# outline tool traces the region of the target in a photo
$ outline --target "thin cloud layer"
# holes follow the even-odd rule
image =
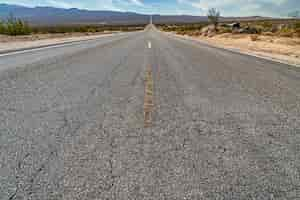
[[[290,12],[294,10],[300,9],[300,5],[299,0],[177,0],[179,4],[184,4],[192,6],[190,7],[198,8],[203,14],[207,12],[208,9],[213,7],[219,9],[223,15],[228,16],[248,16],[252,15],[271,16],[286,16]]]
[[[86,1],[78,0],[0,0],[0,3],[18,4],[32,7],[37,6],[49,6],[65,8],[75,8],[95,10],[108,10],[129,11],[145,13],[172,14],[206,15],[208,9],[213,7],[219,9],[224,16],[251,16],[255,15],[279,17],[286,16],[291,12],[300,10],[300,5],[299,0],[163,0],[165,1],[159,0],[84,0]]]

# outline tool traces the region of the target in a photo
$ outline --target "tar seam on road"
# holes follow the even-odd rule
[[[145,80],[145,84],[144,103],[144,126],[146,127],[150,127],[152,122],[152,114],[154,106],[153,91],[154,82],[153,81],[152,69],[150,66],[146,69]]]

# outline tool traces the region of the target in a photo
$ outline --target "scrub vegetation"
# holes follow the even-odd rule
[[[32,33],[32,29],[31,28],[26,21],[16,18],[11,14],[7,20],[1,21],[0,22],[0,34],[11,35],[11,36],[24,35],[28,35]]]
[[[94,24],[88,25],[76,24],[66,25],[62,25],[40,26],[32,26],[24,20],[17,18],[11,13],[10,16],[5,20],[0,21],[0,34],[5,35],[16,36],[20,35],[41,34],[45,34],[68,33],[90,33],[113,32],[118,32],[116,31],[125,32],[143,30],[146,25],[92,25]]]
[[[272,36],[289,37],[300,37],[300,19],[265,19],[263,20],[249,20],[237,21],[239,20],[233,21],[220,21],[218,25],[217,31],[211,30],[215,32],[212,36],[214,35],[226,33],[239,34],[252,34]],[[174,32],[178,34],[194,36],[203,35],[206,30],[204,31],[209,25],[207,22],[199,22],[201,23],[189,24],[161,24],[157,26],[162,30],[168,32]],[[239,28],[232,26],[234,23],[239,24]]]
[[[67,25],[47,26],[37,26],[32,28],[33,32],[34,33],[38,33],[42,34],[53,33],[53,34],[58,33],[99,33],[107,31],[110,32],[115,32],[119,31],[122,32],[126,32],[142,30],[146,27],[142,25],[82,25],[78,24],[80,25]]]

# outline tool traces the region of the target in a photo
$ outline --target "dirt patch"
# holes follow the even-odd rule
[[[47,34],[36,34],[19,36],[15,36],[1,35],[0,33],[0,43],[19,42],[32,41],[48,39],[61,38],[79,37],[86,36],[91,36],[107,34],[112,33],[111,30],[110,32],[92,33],[65,33]]]
[[[109,34],[116,33],[114,32],[106,32],[102,33],[75,33],[53,34],[36,34],[25,36],[12,36],[0,35],[0,53],[22,49],[31,48],[35,48],[37,47],[64,43],[68,42],[83,41],[81,40],[95,39]]]
[[[198,36],[190,36],[193,38],[199,40],[204,41],[210,44],[220,47],[234,49],[244,52],[251,53],[271,58],[285,62],[289,64],[293,64],[300,65],[300,38],[293,38],[273,36],[257,35],[254,39],[252,34],[237,34],[225,33],[221,34],[212,37]]]

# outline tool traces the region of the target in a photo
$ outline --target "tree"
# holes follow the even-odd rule
[[[212,8],[208,10],[208,15],[207,15],[209,20],[214,26],[215,30],[217,31],[218,24],[219,24],[220,13],[216,8]]]

